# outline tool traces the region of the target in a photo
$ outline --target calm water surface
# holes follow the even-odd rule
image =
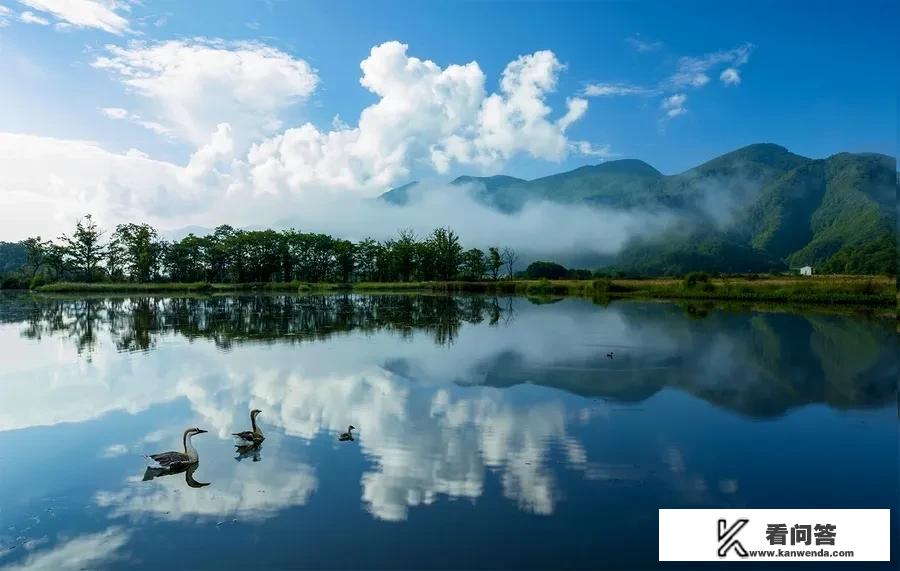
[[[662,303],[617,302],[605,307],[580,300],[393,295],[67,298],[0,295],[0,568],[409,568],[414,567],[655,568],[658,507],[898,507],[897,345],[892,320],[808,311],[727,310]],[[143,480],[146,454],[179,448],[182,430],[193,425],[210,431],[194,439],[201,458],[196,472]],[[236,455],[229,433],[249,429],[248,409],[259,408],[266,441],[257,453]],[[336,436],[351,423],[359,429],[355,442],[339,443]]]

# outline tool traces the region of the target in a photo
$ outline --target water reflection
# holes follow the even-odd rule
[[[262,443],[258,443],[258,444],[235,446],[235,460],[240,461],[247,459],[252,459],[253,462],[259,462],[261,459]]]
[[[875,406],[891,401],[895,392],[896,363],[891,350],[892,334],[883,323],[829,314],[733,313],[704,310],[703,319],[684,319],[683,309],[667,304],[617,304],[603,311],[585,310],[583,302],[562,302],[559,311],[541,309],[511,298],[347,294],[343,295],[152,298],[148,297],[75,299],[31,297],[0,297],[0,322],[19,324],[19,335],[36,341],[48,336],[71,341],[80,355],[94,356],[100,343],[110,343],[119,351],[148,351],[172,335],[211,340],[222,350],[249,343],[314,343],[353,333],[386,334],[396,340],[411,340],[414,335],[427,335],[439,347],[455,343],[463,326],[473,327],[488,345],[468,350],[464,362],[442,363],[444,370],[407,358],[408,351],[393,351],[374,364],[409,379],[450,380],[461,384],[506,387],[525,382],[555,387],[584,396],[629,402],[642,401],[665,387],[676,387],[715,404],[755,416],[772,416],[804,404],[822,401],[838,407]],[[484,336],[482,326],[502,329],[502,335]]]
[[[159,468],[148,466],[145,470],[142,481],[150,481],[156,478],[178,474],[184,474],[185,481],[189,488],[201,488],[210,485],[210,483],[204,483],[196,481],[193,476],[199,467],[199,462],[189,464],[183,464],[173,468]]]
[[[495,326],[504,315],[509,319],[513,311],[509,298],[502,302],[498,298],[396,295],[343,295],[309,296],[261,295],[257,296],[163,298],[159,297],[79,298],[22,296],[13,302],[10,296],[6,298],[7,307],[0,311],[0,323],[26,322],[21,335],[38,341],[47,334],[69,338],[81,352],[89,353],[95,349],[99,333],[108,333],[119,351],[146,351],[154,346],[157,334],[168,331],[176,332],[188,338],[208,338],[224,349],[245,341],[305,341],[326,339],[332,335],[353,330],[372,331],[391,330],[406,338],[415,330],[429,332],[437,344],[453,343],[462,324],[487,322]]]
[[[223,535],[242,526],[257,526],[278,536],[298,525],[326,525],[315,537],[338,537],[344,523],[429,526],[427,513],[468,514],[455,533],[462,534],[466,522],[532,529],[538,520],[559,522],[559,536],[545,526],[543,541],[558,548],[609,521],[621,526],[611,536],[655,540],[649,518],[660,505],[754,505],[764,493],[796,502],[865,505],[893,474],[873,452],[883,454],[885,441],[896,451],[895,425],[866,424],[896,398],[897,360],[891,323],[833,314],[708,310],[703,318],[688,318],[679,306],[660,303],[617,303],[602,308],[577,299],[537,305],[521,298],[332,295],[298,296],[78,299],[0,296],[0,444],[21,462],[0,461],[11,492],[2,491],[13,522],[37,511],[26,492],[38,472],[44,490],[68,489],[51,472],[77,449],[80,462],[88,445],[100,468],[73,475],[87,495],[71,501],[73,513],[88,504],[96,519],[60,526],[53,536],[22,526],[0,538],[0,547],[33,541],[33,550],[6,556],[18,566],[62,560],[60,553],[88,567],[117,566],[126,552],[137,552],[145,562],[165,557],[148,551],[141,533],[121,531],[147,528],[175,543],[175,525],[186,537],[207,526]],[[211,431],[196,443],[202,462],[176,475],[145,477],[142,455],[180,439],[183,426],[203,426]],[[265,447],[233,447],[231,434],[247,428],[247,410],[264,409]],[[843,451],[868,481],[848,492],[842,466],[834,466],[831,445]],[[795,453],[770,459],[772,475],[760,472],[753,453],[768,454],[770,438]],[[806,492],[789,487],[827,469],[834,479],[813,478],[819,489]],[[105,538],[104,548],[85,560],[74,552]],[[358,428],[352,444],[337,441],[350,424]],[[842,413],[870,414],[862,424]],[[236,565],[241,555],[231,552],[226,566]],[[392,566],[410,566],[411,560],[391,559]]]
[[[259,522],[276,516],[281,510],[305,504],[318,486],[318,479],[312,466],[290,457],[290,452],[272,456],[267,462],[253,463],[238,462],[226,455],[206,459],[185,471],[185,481],[175,477],[155,478],[149,481],[135,477],[128,480],[122,489],[98,491],[93,498],[96,505],[108,509],[110,518],[127,517],[133,521],[141,521],[149,517],[169,521],[189,520],[214,522],[220,525],[233,522]],[[210,484],[197,482],[192,476],[201,465],[214,481]]]

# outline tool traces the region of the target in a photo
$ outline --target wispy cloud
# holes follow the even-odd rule
[[[624,82],[596,82],[587,84],[581,94],[587,97],[609,97],[632,96],[661,97],[660,108],[664,113],[663,122],[687,113],[687,109],[684,104],[687,98],[685,90],[702,88],[711,82],[709,74],[724,67],[718,77],[725,86],[738,86],[742,80],[740,68],[747,63],[754,47],[751,43],[745,43],[735,48],[707,53],[697,57],[685,56],[679,58],[674,72],[651,88]],[[649,51],[635,47],[646,43],[633,35],[625,40],[639,51]]]
[[[173,138],[174,134],[171,129],[157,122],[144,119],[140,115],[131,112],[126,109],[117,107],[99,107],[99,111],[108,118],[115,120],[128,120],[140,126],[150,130],[157,134]]]
[[[0,4],[0,28],[4,27],[4,26],[8,25],[8,18],[11,13],[10,9]]]
[[[701,87],[707,84],[710,78],[707,74],[713,69],[723,65],[727,65],[736,72],[739,67],[747,63],[754,46],[748,43],[733,49],[713,52],[697,57],[683,57],[679,58],[676,72],[666,80],[666,84],[673,89],[688,87]]]
[[[588,141],[570,141],[570,148],[572,152],[581,155],[595,157],[605,161],[620,156],[620,154],[612,151],[611,145],[607,144],[601,145],[595,145]]]
[[[49,25],[50,21],[38,15],[31,11],[24,11],[20,14],[19,19],[20,21],[27,24],[33,24],[45,26]]]
[[[625,38],[625,42],[637,52],[643,53],[655,51],[663,47],[663,43],[659,41],[649,40],[638,34]]]
[[[610,97],[636,95],[644,95],[653,93],[656,90],[625,83],[591,83],[586,85],[582,93],[586,96],[591,97]]]
[[[74,27],[99,29],[117,35],[121,35],[131,32],[128,19],[121,14],[130,10],[130,2],[122,0],[18,0],[21,4],[39,12],[50,15],[58,21],[57,28]],[[49,23],[44,17],[36,16],[40,19]],[[34,21],[30,23],[41,23]]]

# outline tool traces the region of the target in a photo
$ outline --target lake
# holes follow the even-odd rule
[[[171,568],[209,569],[360,568],[656,568],[658,507],[898,508],[898,355],[894,319],[814,309],[757,308],[628,301],[599,305],[586,300],[392,295],[153,297],[60,297],[3,293],[0,309],[0,568]],[[184,429],[195,426],[210,431],[193,438],[201,458],[197,470],[145,480],[146,454],[180,449]],[[258,407],[266,440],[258,450],[236,453],[230,433],[250,429],[249,410]],[[358,428],[351,443],[336,439],[351,424]]]

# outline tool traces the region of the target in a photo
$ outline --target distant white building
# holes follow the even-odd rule
[[[812,267],[807,265],[800,268],[800,275],[807,276],[812,276],[814,272]]]

